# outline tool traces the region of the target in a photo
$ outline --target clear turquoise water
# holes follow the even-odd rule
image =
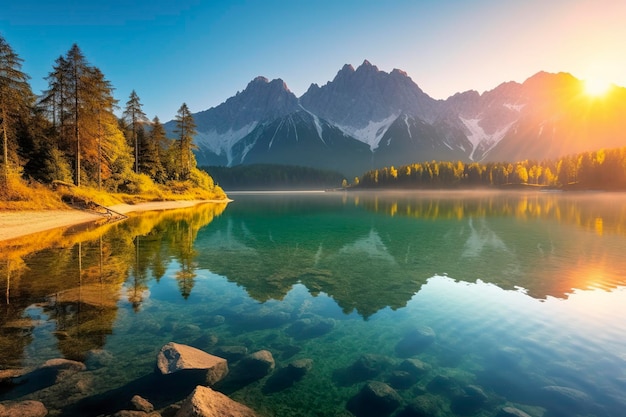
[[[250,352],[266,349],[273,354],[277,368],[272,375],[250,383],[218,386],[224,393],[267,416],[414,416],[497,415],[503,407],[515,407],[533,416],[622,416],[626,407],[626,200],[625,194],[426,193],[348,194],[339,193],[233,194],[234,202],[218,211],[205,207],[150,219],[143,215],[109,227],[104,234],[72,232],[66,241],[19,256],[23,263],[5,260],[12,279],[3,288],[0,369],[37,367],[49,359],[62,357],[87,363],[87,370],[67,377],[60,384],[35,387],[0,385],[0,400],[39,399],[56,415],[95,415],[122,409],[133,394],[139,393],[160,407],[185,396],[186,385],[177,381],[178,389],[163,386],[154,376],[155,355],[170,340],[214,352],[226,346],[243,346]],[[393,386],[400,399],[386,412],[359,393],[372,380]],[[291,361],[311,358],[313,366],[301,379],[284,383],[275,376]],[[432,328],[434,342],[407,352],[402,341],[415,329]],[[425,363],[426,370],[407,382],[402,363],[409,356]],[[418,413],[415,403],[431,404]]]

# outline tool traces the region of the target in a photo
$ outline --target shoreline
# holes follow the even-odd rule
[[[88,223],[103,219],[103,215],[92,212],[75,209],[65,210],[45,210],[0,212],[0,242],[14,239],[49,230]],[[121,214],[126,214],[138,212],[168,210],[192,207],[199,204],[210,203],[228,203],[233,200],[227,199],[223,200],[191,200],[147,202],[135,204],[119,204],[107,207]]]

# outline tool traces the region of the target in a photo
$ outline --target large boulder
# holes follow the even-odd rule
[[[48,411],[42,403],[38,401],[30,401],[0,403],[0,417],[43,417],[47,415]]]
[[[226,396],[207,387],[197,386],[188,398],[182,404],[180,409],[174,417],[257,417],[257,414],[251,409],[244,405],[234,401]]]
[[[190,346],[170,342],[162,347],[157,356],[157,369],[164,375],[186,370],[206,371],[206,384],[212,385],[223,379],[228,373],[228,367],[227,360],[210,354]]]

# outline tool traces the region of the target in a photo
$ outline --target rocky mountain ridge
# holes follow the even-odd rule
[[[251,81],[245,89],[218,106],[194,114],[198,132],[196,139],[198,164],[228,166],[257,163],[271,163],[299,165],[338,170],[349,176],[358,175],[371,168],[432,160],[491,161],[556,158],[564,155],[596,149],[622,146],[626,143],[622,129],[626,115],[626,88],[614,87],[606,97],[592,97],[584,93],[584,83],[569,74],[539,72],[522,83],[505,82],[481,94],[476,91],[459,92],[445,100],[435,100],[427,94],[403,71],[396,69],[387,74],[366,60],[356,69],[346,63],[333,80],[320,87],[314,83],[300,98],[294,95],[283,80],[258,77]],[[167,122],[166,127],[172,128],[174,122]]]

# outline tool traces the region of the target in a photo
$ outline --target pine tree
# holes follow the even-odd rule
[[[140,99],[134,89],[131,93],[126,105],[123,115],[124,120],[129,124],[129,143],[134,147],[135,163],[135,172],[139,174],[140,157],[139,130],[141,127],[148,119],[142,109],[142,105]]]
[[[176,127],[174,131],[177,135],[177,139],[179,147],[178,164],[177,174],[179,179],[184,180],[189,179],[191,171],[195,166],[195,159],[192,150],[197,147],[193,144],[193,139],[196,134],[196,125],[192,115],[186,103],[183,103],[179,109],[175,118],[176,123]]]
[[[166,152],[169,147],[170,140],[166,136],[165,130],[157,115],[152,119],[152,124],[150,132],[148,136],[148,140],[152,145],[154,147],[156,159],[156,164],[154,168],[154,174],[153,178],[158,182],[163,182],[167,179],[166,160]]]
[[[130,150],[118,125],[117,119],[113,112],[117,103],[113,96],[113,89],[110,83],[99,69],[90,65],[75,43],[65,56],[57,59],[52,71],[47,78],[49,86],[39,104],[47,111],[56,132],[54,137],[55,147],[73,161],[74,182],[77,186],[81,185],[81,177],[101,187],[104,182],[112,178],[110,185],[114,188],[124,181],[132,164]]]
[[[13,133],[14,129],[14,125],[17,120],[26,116],[33,102],[33,95],[28,81],[29,77],[21,71],[22,64],[22,60],[13,50],[3,37],[0,34],[0,128],[2,131],[2,142],[3,150],[2,154],[3,176],[5,184],[8,183],[8,179],[10,170],[9,166],[12,161],[17,162],[17,141]]]

